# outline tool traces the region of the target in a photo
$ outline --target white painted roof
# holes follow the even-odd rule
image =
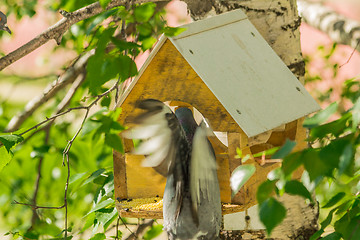
[[[218,16],[184,25],[188,29],[181,34],[170,39],[178,50],[184,57],[222,104],[247,135],[251,137],[307,115],[321,108],[267,43],[241,10],[236,10]]]
[[[246,134],[251,137],[275,128],[283,124],[290,122],[307,115],[321,108],[267,43],[241,10],[236,10],[221,15],[184,25],[187,30],[175,37],[169,38],[174,45],[205,83]],[[137,76],[126,91],[119,103],[120,106],[167,38],[162,36]]]

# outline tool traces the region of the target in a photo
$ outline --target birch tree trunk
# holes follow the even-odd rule
[[[332,9],[320,3],[313,3],[301,0],[298,3],[299,12],[304,21],[311,26],[327,34],[331,39],[333,41],[337,43],[347,45],[355,49],[360,52],[360,22],[350,19],[336,12]]]
[[[299,27],[302,19],[298,16],[296,0],[280,0],[276,1],[262,0],[233,1],[229,0],[183,0],[187,5],[193,19],[197,20],[236,9],[240,8],[246,13],[250,20],[261,34],[289,68],[298,78],[303,83],[305,71],[305,65],[302,56],[300,46],[300,38]],[[318,211],[317,206],[306,204],[304,198],[295,196],[285,195],[280,198],[287,209],[287,217],[281,225],[274,229],[271,237],[275,239],[309,239],[312,234],[317,230]],[[245,231],[223,231],[221,235],[221,239],[265,239],[267,234],[262,230],[257,231],[251,230]],[[249,221],[249,219],[239,219],[239,221]]]

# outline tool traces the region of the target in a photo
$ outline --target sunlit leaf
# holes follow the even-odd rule
[[[165,27],[163,31],[166,36],[171,37],[176,36],[180,34],[185,31],[186,31],[186,28],[182,28],[178,27],[174,28],[175,27]]]
[[[10,162],[13,156],[12,154],[7,151],[4,147],[0,147],[0,173],[4,167]]]
[[[247,164],[245,165],[241,165],[236,168],[233,172],[230,179],[230,184],[232,191],[232,195],[235,195],[240,189],[249,179],[255,172],[256,169],[254,165]]]
[[[95,205],[87,215],[89,215],[91,213],[96,211],[107,207],[113,205],[115,201],[112,199],[108,199],[106,200],[105,200]]]
[[[100,4],[103,9],[105,9],[107,6],[111,1],[112,0],[99,0]]]
[[[161,225],[153,225],[145,234],[143,237],[144,240],[150,240],[155,238],[161,234],[162,232],[163,226]]]
[[[336,204],[342,199],[346,196],[346,193],[342,192],[337,193],[335,196],[334,196],[323,206],[321,207],[324,208],[329,208],[335,205]]]
[[[9,153],[10,153],[10,149],[17,144],[23,141],[25,139],[22,136],[14,134],[10,134],[8,135],[0,135],[0,141],[5,147],[8,152]]]
[[[260,204],[260,208],[259,213],[260,219],[266,228],[268,234],[270,235],[273,229],[282,222],[286,215],[286,210],[284,206],[274,198],[271,197]]]
[[[89,240],[102,240],[106,239],[106,235],[103,233],[98,233],[93,236],[94,237],[89,238]]]
[[[85,185],[93,181],[102,174],[105,170],[106,169],[99,169],[97,170],[90,175],[89,178],[81,185]]]
[[[309,118],[306,118],[303,124],[303,126],[307,128],[311,128],[324,123],[336,112],[338,107],[338,103],[336,102],[335,102],[331,104],[325,109],[320,111],[313,116]]]
[[[321,228],[324,229],[329,225],[330,225],[331,222],[333,217],[333,213],[338,209],[332,209],[329,213],[325,220],[324,219],[321,223]]]
[[[354,131],[359,125],[360,121],[360,97],[359,97],[354,104],[353,108],[352,109],[352,125]]]
[[[96,211],[96,220],[100,222],[103,226],[104,227],[104,231],[106,231],[109,226],[113,221],[114,220],[118,217],[118,213],[116,207],[112,208],[114,209],[103,209]]]
[[[134,10],[134,14],[136,21],[141,22],[146,22],[150,20],[154,13],[155,12],[156,4],[151,2],[150,2],[137,6]]]

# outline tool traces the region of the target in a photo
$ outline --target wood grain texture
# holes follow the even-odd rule
[[[120,153],[115,150],[113,150],[114,178],[114,185],[115,199],[125,199],[128,197],[127,192],[126,172],[125,155]]]
[[[162,47],[154,57],[131,90],[131,92],[123,102],[121,106],[123,110],[118,121],[125,125],[131,122],[131,118],[138,112],[135,108],[136,101],[150,98],[154,98],[164,102],[169,101],[179,101],[191,104],[195,108],[200,111],[203,116],[208,119],[211,124],[214,131],[227,132],[243,132],[240,128],[214,95],[169,40],[166,40]]]

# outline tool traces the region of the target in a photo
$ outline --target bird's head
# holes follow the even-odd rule
[[[11,33],[11,31],[7,25],[7,19],[6,15],[2,12],[0,10],[0,30],[2,30],[7,31],[10,35]]]

